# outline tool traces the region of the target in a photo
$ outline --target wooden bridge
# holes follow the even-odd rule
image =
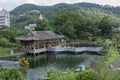
[[[102,47],[71,47],[67,46],[69,47],[55,47],[47,49],[47,51],[52,51],[59,52],[64,51],[77,52],[82,52],[86,51],[93,52],[100,52],[102,49]]]

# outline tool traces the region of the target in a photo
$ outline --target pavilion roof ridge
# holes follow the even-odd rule
[[[55,33],[56,32],[49,30],[51,31],[31,31],[28,33],[27,34],[27,35],[20,37],[14,39],[21,40],[46,40],[51,39],[64,38],[64,35],[59,35]]]

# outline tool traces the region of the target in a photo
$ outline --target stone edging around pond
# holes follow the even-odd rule
[[[19,62],[15,61],[4,61],[0,60],[0,66],[5,67],[18,67],[16,68],[20,67]]]

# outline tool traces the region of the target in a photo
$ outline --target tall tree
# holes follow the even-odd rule
[[[72,13],[64,12],[66,13],[62,13],[57,15],[52,18],[51,25],[54,26],[55,32],[59,34],[65,35],[67,37],[71,39],[75,39],[76,38],[75,29],[73,24],[73,20],[74,14]]]
[[[97,34],[95,33],[96,29],[94,26],[94,23],[88,19],[83,16],[80,15],[75,13],[65,12],[60,14],[59,14],[53,17],[52,20],[52,24],[54,27],[56,32],[60,34],[62,34],[68,37],[68,38],[75,39],[76,37],[79,38],[82,36],[80,35],[86,35],[86,37],[88,37],[92,35]]]
[[[102,21],[101,19],[98,25],[99,30],[100,28],[100,32],[101,36],[106,36],[111,35],[112,31],[112,24],[109,17],[108,16],[104,17],[103,16]]]
[[[51,28],[49,25],[49,21],[45,20],[37,20],[37,27],[34,29],[38,31],[43,30],[50,30]]]

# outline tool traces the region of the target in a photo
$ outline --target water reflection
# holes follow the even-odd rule
[[[79,65],[83,64],[87,66],[89,66],[92,61],[95,61],[96,58],[100,56],[96,55],[94,55],[83,53],[84,54],[80,54],[70,53],[72,54],[65,53],[51,54],[53,53],[49,54],[51,53],[47,54],[49,53],[43,53],[45,54],[41,54],[36,56],[31,56],[25,55],[14,57],[5,58],[5,60],[18,61],[19,59],[24,57],[28,59],[30,63],[30,67],[28,71],[28,76],[36,77],[40,76],[38,77],[41,77],[41,74],[45,74],[43,73],[50,69],[53,68],[51,69],[56,69],[64,71],[68,68],[72,68],[74,69],[78,67]]]
[[[52,55],[42,54],[44,55],[37,56],[33,57],[35,56],[29,56],[28,59],[30,63],[30,67],[32,68],[36,68],[41,66],[44,67],[48,65],[52,65],[51,66],[53,65],[57,67],[61,68],[65,69],[63,68],[71,67],[71,68],[76,65],[80,63],[85,61],[85,59],[86,61],[85,56],[81,55],[77,55],[63,54],[54,54],[56,55],[52,54],[54,55],[50,54]]]

